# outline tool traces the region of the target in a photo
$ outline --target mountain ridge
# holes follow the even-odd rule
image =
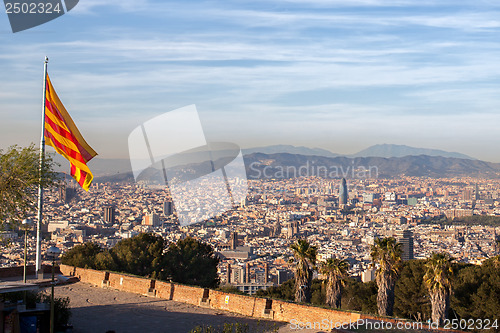
[[[442,150],[437,149],[423,148],[418,148],[405,145],[387,144],[376,144],[365,149],[357,153],[349,155],[351,157],[384,157],[388,158],[393,157],[416,156],[421,155],[434,156],[449,157],[466,159],[470,159],[474,160],[474,158],[464,154],[456,152],[450,152]]]
[[[284,153],[269,154],[259,153],[252,153],[244,156],[246,170],[248,179],[269,179],[288,178],[304,176],[319,176],[327,178],[392,178],[404,176],[415,177],[445,178],[469,176],[474,177],[496,178],[500,177],[500,163],[494,163],[477,160],[425,155],[383,158],[385,157],[354,157],[340,156],[334,157],[312,156]],[[96,177],[96,182],[117,181],[134,181],[132,171],[109,176]],[[143,177],[158,181],[162,179],[162,171],[150,167]],[[197,169],[196,164],[190,168]]]

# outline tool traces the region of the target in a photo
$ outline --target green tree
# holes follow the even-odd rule
[[[104,250],[95,255],[95,269],[100,270],[118,271],[119,269],[118,265],[113,258],[109,250]]]
[[[170,279],[175,282],[206,287],[218,287],[220,280],[217,271],[217,267],[220,259],[215,255],[214,249],[208,244],[202,242],[190,237],[188,237],[170,245],[164,255],[161,265],[161,270],[158,271],[158,278],[166,280]]]
[[[423,279],[425,272],[425,260],[409,260],[402,262],[402,266],[395,287],[395,296],[394,315],[398,317],[412,319],[418,321],[424,321],[430,318],[431,314],[431,310],[428,291],[424,284]]]
[[[324,306],[326,298],[325,286],[324,285],[323,280],[317,279],[313,279],[311,285],[311,301],[310,299],[311,304],[312,304],[320,306]]]
[[[266,289],[261,289],[256,292],[256,296],[263,297],[268,297],[280,299],[288,301],[293,301],[295,292],[295,279],[290,279],[278,286],[273,286]]]
[[[342,309],[349,310],[360,311],[364,313],[377,314],[377,287],[375,281],[364,283],[350,278],[346,278],[346,283],[344,287],[342,301]]]
[[[326,262],[322,263],[321,267],[321,271],[326,277],[326,304],[331,307],[340,308],[341,306],[341,300],[343,280],[347,275],[349,268],[349,264],[346,260],[342,260],[337,258],[329,258]]]
[[[61,256],[61,262],[65,265],[73,266],[77,267],[86,268],[96,269],[96,257],[99,253],[103,251],[101,247],[97,243],[91,242],[87,242],[87,243],[75,246],[71,249]]]
[[[451,308],[456,315],[462,319],[489,319],[493,321],[497,319],[500,312],[500,255],[484,261],[481,265],[460,265],[453,280],[453,294],[451,298]]]
[[[39,152],[35,149],[34,144],[23,148],[16,146],[9,147],[6,152],[0,151],[0,226],[7,220],[13,222],[21,220],[36,212],[38,195],[37,189],[40,184],[47,188],[57,185],[58,179],[57,175],[53,170],[55,164],[50,156],[46,155],[44,161],[44,167],[40,173],[39,164]]]
[[[163,253],[165,245],[163,238],[160,236],[149,233],[142,233],[136,236],[119,241],[110,251],[113,262],[107,263],[114,266],[115,270],[141,276],[152,276],[154,273],[159,272],[163,257]]]
[[[295,277],[295,302],[310,302],[311,296],[311,290],[312,274],[316,259],[317,250],[315,246],[311,246],[305,239],[299,239],[290,246],[294,254],[296,264],[294,269]]]
[[[400,243],[397,243],[396,239],[392,237],[386,237],[388,238],[376,239],[371,251],[371,255],[374,267],[378,263],[378,268],[376,272],[376,280],[378,288],[377,303],[379,315],[392,316],[393,312],[395,295],[395,284],[400,269],[402,249]]]
[[[450,295],[452,287],[451,283],[453,274],[452,264],[452,260],[448,253],[433,253],[430,258],[428,258],[425,265],[426,271],[423,280],[429,292],[432,306],[432,313],[431,317],[432,321],[441,325],[448,316],[450,301]]]

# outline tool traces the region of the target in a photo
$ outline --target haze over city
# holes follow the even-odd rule
[[[55,88],[90,145],[95,148],[101,158],[127,158],[127,137],[132,130],[143,122],[165,112],[191,104],[196,104],[208,139],[234,142],[245,148],[278,144],[289,144],[323,148],[336,153],[351,154],[374,144],[389,143],[459,152],[482,160],[500,162],[495,149],[500,142],[495,126],[500,121],[498,88],[500,69],[497,61],[499,53],[500,4],[490,1],[347,1],[282,1],[199,2],[119,1],[81,1],[71,12],[53,21],[15,34],[11,32],[6,13],[0,16],[1,67],[0,102],[2,113],[0,136],[2,150],[13,144],[26,145],[39,140],[44,55],[49,57],[49,72]]]

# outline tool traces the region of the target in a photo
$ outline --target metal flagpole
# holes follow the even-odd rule
[[[44,167],[45,143],[45,106],[46,94],[47,72],[48,57],[45,57],[44,66],[43,88],[42,111],[42,127],[41,131],[40,152],[39,166],[40,170],[40,182],[38,192],[38,213],[37,228],[36,251],[36,271],[37,279],[41,269],[41,232],[43,209],[43,194],[42,175],[42,171]]]

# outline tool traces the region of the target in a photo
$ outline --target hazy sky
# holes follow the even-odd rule
[[[439,0],[311,0],[193,1],[82,0],[69,14],[38,27],[13,34],[4,10],[0,14],[0,148],[39,141],[44,55],[50,57],[49,74],[58,94],[89,144],[104,158],[128,157],[127,138],[132,130],[143,122],[165,112],[191,104],[196,104],[208,139],[233,142],[243,147],[277,144],[290,144],[324,148],[339,153],[353,153],[377,143],[391,143],[461,152],[481,159],[499,162],[500,130],[500,2],[492,0],[457,1]]]

